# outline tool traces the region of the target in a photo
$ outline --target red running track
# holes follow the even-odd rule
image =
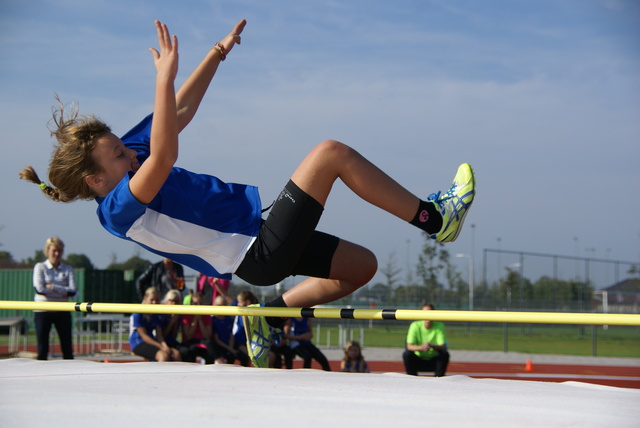
[[[521,380],[555,382],[575,381],[609,386],[640,389],[640,366],[603,366],[556,364],[540,364],[532,363],[531,371],[525,371],[525,364],[476,362],[450,362],[446,375],[463,375],[475,378],[491,378],[509,380]],[[397,372],[404,373],[404,364],[400,361],[369,361],[369,366],[372,372]],[[340,370],[340,361],[330,361],[332,370]],[[298,360],[294,362],[294,368],[302,367],[302,362]],[[314,361],[312,368],[321,368]],[[423,374],[429,376],[428,372]]]

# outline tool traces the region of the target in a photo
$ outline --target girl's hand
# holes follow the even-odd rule
[[[167,26],[156,19],[155,24],[157,30],[160,52],[153,48],[149,48],[154,58],[154,64],[159,75],[165,75],[169,80],[174,80],[177,74],[178,66],[178,44],[177,35],[170,36]]]
[[[224,49],[227,54],[231,51],[235,44],[241,44],[241,39],[240,35],[242,32],[246,24],[246,20],[242,19],[241,21],[236,24],[234,28],[220,43],[224,48]]]

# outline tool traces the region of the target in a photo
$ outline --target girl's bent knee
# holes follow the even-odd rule
[[[348,146],[338,141],[334,140],[326,140],[317,145],[316,149],[320,151],[328,156],[342,158],[349,156],[349,155],[355,151]]]
[[[376,257],[370,250],[359,245],[349,242],[341,240],[339,245],[334,255],[332,263],[332,278],[346,281],[354,286],[358,288],[368,283],[376,274],[378,265]]]
[[[361,287],[365,285],[371,281],[375,275],[377,271],[378,267],[377,258],[371,251],[367,250],[365,251],[369,254],[366,254],[358,265],[358,272],[356,276],[353,281],[356,286]]]

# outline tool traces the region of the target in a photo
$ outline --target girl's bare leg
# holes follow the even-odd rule
[[[340,240],[332,261],[330,279],[309,278],[284,293],[282,297],[288,307],[309,307],[334,301],[350,294],[370,281],[377,271],[377,261],[374,254],[365,248],[347,241]]]
[[[291,177],[292,181],[300,188],[324,206],[334,182],[339,178],[356,194],[366,201],[406,221],[411,221],[415,215],[419,205],[419,199],[353,149],[339,142],[332,140],[328,140],[321,143],[312,150],[302,162]]]
[[[408,222],[414,217],[419,205],[419,199],[353,149],[337,141],[327,140],[315,147],[302,162],[291,177],[292,181],[300,188],[324,206],[335,181],[339,179],[357,195],[366,201]],[[352,293],[365,284],[374,276],[377,270],[377,261],[373,253],[361,246],[341,240],[337,248],[332,261],[330,279],[309,278],[288,291],[282,296],[288,307],[309,307],[334,301]]]

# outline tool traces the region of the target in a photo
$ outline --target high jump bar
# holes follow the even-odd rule
[[[97,313],[133,313],[249,316],[298,317],[336,319],[383,320],[405,320],[409,321],[422,320],[503,323],[571,324],[640,326],[640,315],[636,314],[524,312],[478,311],[413,310],[401,309],[363,309],[341,308],[291,308],[184,305],[103,303],[93,302],[53,302],[7,301],[0,300],[0,310],[28,310]]]

